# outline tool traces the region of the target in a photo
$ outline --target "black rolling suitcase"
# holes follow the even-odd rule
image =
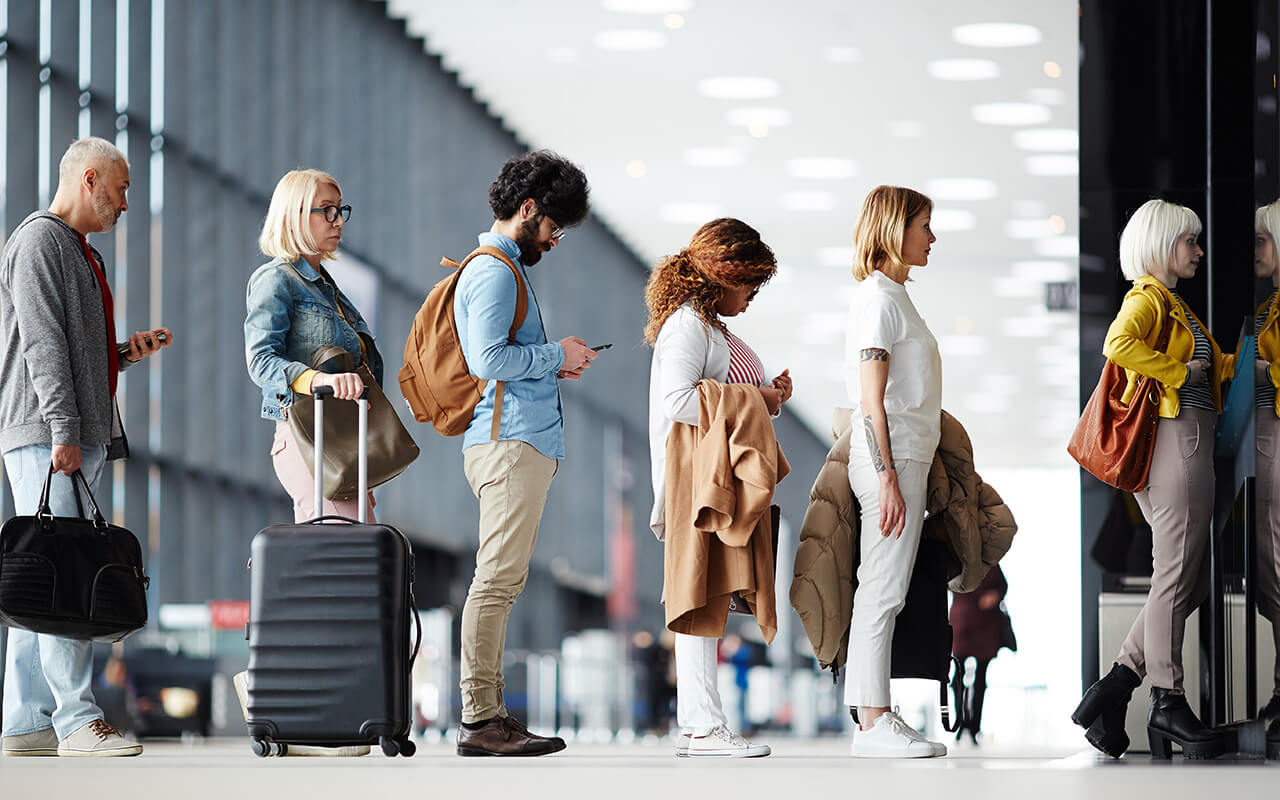
[[[306,523],[273,525],[261,530],[252,541],[247,723],[255,755],[284,755],[289,744],[324,746],[380,745],[386,756],[412,756],[416,749],[411,737],[411,667],[422,635],[412,596],[413,558],[407,538],[392,526],[366,523],[365,505],[361,504],[360,521],[321,515],[320,471],[316,469],[316,518]],[[358,497],[367,495],[365,444],[368,402],[360,400]],[[318,462],[323,448],[323,396],[332,394],[328,386],[316,394],[315,451]],[[416,632],[414,645],[409,642],[411,619]]]

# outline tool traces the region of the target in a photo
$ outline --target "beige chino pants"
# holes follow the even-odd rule
[[[1149,679],[1154,686],[1181,693],[1183,686],[1182,652],[1186,618],[1205,598],[1208,588],[1208,546],[1214,499],[1214,474],[1213,457],[1217,414],[1212,411],[1184,407],[1176,419],[1159,419],[1147,488],[1133,495],[1153,532],[1153,575],[1149,596],[1122,646],[1117,661]]]
[[[461,619],[461,667],[462,721],[470,723],[507,715],[503,699],[502,663],[509,612],[525,585],[546,497],[559,463],[523,441],[505,440],[472,446],[464,451],[464,473],[480,504],[479,537],[475,571]]]

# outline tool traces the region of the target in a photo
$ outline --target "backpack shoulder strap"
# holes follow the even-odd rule
[[[465,257],[461,263],[448,258],[442,258],[441,265],[462,270],[476,257],[482,255],[487,255],[500,261],[508,267],[515,278],[517,287],[516,298],[516,308],[512,323],[509,329],[508,342],[514,344],[516,332],[526,319],[528,306],[528,298],[523,277],[511,258],[500,249],[492,246],[484,245],[478,247]]]

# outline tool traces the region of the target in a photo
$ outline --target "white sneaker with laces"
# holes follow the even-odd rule
[[[143,749],[141,745],[126,739],[115,729],[103,720],[99,719],[81,727],[59,743],[57,755],[61,757],[113,757],[136,756],[142,753]]]
[[[677,738],[676,747],[676,757],[687,757],[688,753],[691,734],[687,732],[681,732]]]
[[[704,736],[690,736],[688,746],[684,754],[688,757],[726,757],[743,758],[770,756],[771,749],[768,745],[752,744],[741,736],[731,731],[721,724]]]
[[[945,745],[929,740],[903,721],[896,710],[880,715],[870,729],[855,731],[851,747],[851,756],[867,758],[924,758],[945,756],[947,752]]]
[[[59,743],[54,729],[52,727],[20,735],[4,736],[2,746],[3,757],[57,756]]]

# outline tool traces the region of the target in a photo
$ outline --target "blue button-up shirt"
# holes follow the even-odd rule
[[[508,343],[508,333],[516,311],[516,280],[507,265],[485,254],[470,261],[457,283],[454,308],[458,332],[465,357],[472,374],[489,382],[463,438],[463,450],[490,441],[496,381],[506,381],[499,431],[499,439],[524,441],[549,458],[564,458],[563,421],[557,374],[566,359],[563,347],[557,342],[548,342],[533,290],[520,259],[519,247],[510,237],[487,231],[478,236],[479,244],[495,247],[509,255],[523,275],[529,309],[512,345]]]

